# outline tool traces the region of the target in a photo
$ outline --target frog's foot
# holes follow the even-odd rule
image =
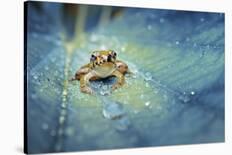
[[[117,83],[115,84],[111,87],[113,91],[114,90],[120,88],[122,85],[123,84]]]
[[[121,73],[123,74],[128,73],[129,70],[127,64],[119,60],[116,61],[117,70]]]
[[[93,94],[93,90],[89,87],[87,86],[82,87],[80,88],[81,92],[89,94]]]
[[[116,70],[111,74],[117,77],[117,82],[112,86],[112,90],[118,89],[120,87],[125,83],[125,79],[123,74],[117,70]]]

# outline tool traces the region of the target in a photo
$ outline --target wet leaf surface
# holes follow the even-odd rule
[[[80,47],[76,48],[72,56],[68,76],[72,77],[77,69],[88,62],[91,51],[97,49],[113,49],[118,52],[119,59],[127,63],[134,74],[126,76],[126,85],[110,94],[103,97],[109,90],[111,85],[115,82],[114,78],[103,81],[92,82],[91,86],[97,91],[96,95],[89,95],[79,92],[79,81],[69,82],[67,86],[67,91],[64,91],[65,71],[64,71],[67,55],[61,39],[58,34],[61,30],[59,24],[59,5],[54,8],[52,3],[43,9],[47,15],[33,11],[33,6],[29,7],[29,27],[27,44],[28,64],[27,68],[28,78],[28,92],[27,96],[28,106],[28,144],[30,153],[62,151],[74,151],[104,149],[184,144],[219,142],[224,141],[224,19],[223,14],[211,13],[201,13],[158,10],[128,9],[120,16],[103,27],[97,27],[86,33],[86,42]],[[53,12],[46,12],[51,9],[56,10],[57,16],[52,16]]]

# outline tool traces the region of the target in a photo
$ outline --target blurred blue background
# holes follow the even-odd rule
[[[225,59],[224,46],[224,13],[216,13],[135,8],[69,4],[42,2],[27,2],[26,8],[27,12],[26,52],[27,56],[27,91],[28,153],[35,153],[59,152],[125,148],[203,143],[224,142],[224,76],[225,72],[224,63]],[[127,63],[130,69],[135,74],[126,76],[126,85],[106,97],[101,96],[109,93],[109,88],[116,79],[113,78],[91,83],[91,85],[98,93],[94,96],[81,93],[79,89],[79,81],[68,82],[78,68],[89,62],[90,52],[100,49],[114,49],[118,54],[118,59]],[[111,119],[112,115],[122,115],[119,119]]]

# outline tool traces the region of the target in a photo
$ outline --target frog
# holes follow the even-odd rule
[[[111,77],[116,77],[116,82],[111,86],[111,90],[113,91],[121,87],[125,84],[125,74],[130,72],[127,64],[126,63],[122,61],[117,59],[117,53],[113,50],[94,50],[91,55],[89,63],[86,64],[81,67],[76,71],[75,75],[71,80],[71,81],[76,80],[80,81],[80,90],[82,93],[93,94],[94,92],[89,85],[89,82],[94,80],[98,80]]]

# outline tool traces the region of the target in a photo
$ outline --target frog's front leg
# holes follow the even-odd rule
[[[125,77],[124,76],[120,71],[116,70],[111,74],[115,76],[116,76],[117,80],[117,82],[112,86],[112,90],[114,90],[122,86],[125,82]]]
[[[80,79],[80,88],[81,92],[91,94],[93,94],[93,90],[87,85],[89,85],[89,81],[90,79],[95,77],[96,75],[95,76],[94,72],[90,72],[86,74],[81,76]]]
[[[128,68],[127,64],[122,61],[118,60],[116,62],[117,70],[123,74],[128,73]]]

